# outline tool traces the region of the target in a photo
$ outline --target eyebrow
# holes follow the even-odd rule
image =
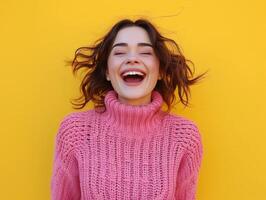
[[[117,46],[128,46],[128,44],[126,43],[116,43],[116,44],[112,46],[112,49]],[[153,45],[149,43],[138,43],[137,46],[149,46],[153,48]]]

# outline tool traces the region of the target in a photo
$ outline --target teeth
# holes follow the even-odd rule
[[[139,75],[143,76],[145,75],[141,72],[137,71],[129,71],[124,73],[123,72],[122,76],[133,75]]]

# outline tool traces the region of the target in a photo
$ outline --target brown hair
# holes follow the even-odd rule
[[[174,40],[165,37],[160,34],[153,24],[146,19],[139,19],[135,21],[128,19],[123,19],[115,24],[108,33],[99,39],[91,46],[81,47],[76,50],[74,60],[72,61],[67,61],[73,68],[74,75],[79,69],[84,68],[86,69],[86,73],[81,83],[80,88],[82,95],[76,99],[78,104],[71,102],[73,105],[80,106],[74,109],[82,109],[91,99],[94,103],[94,108],[105,108],[104,101],[105,94],[110,90],[114,90],[110,82],[106,80],[107,61],[112,45],[119,30],[127,27],[136,26],[140,27],[146,30],[153,46],[156,55],[159,59],[160,65],[159,69],[162,79],[157,81],[155,88],[162,96],[164,101],[168,106],[167,113],[171,110],[172,105],[176,98],[174,92],[178,86],[178,90],[179,102],[186,106],[189,106],[190,86],[194,84],[204,77],[206,72],[194,78],[193,79],[194,70],[193,73],[187,63],[194,65],[192,61],[186,59],[182,53],[179,47]],[[82,61],[77,60],[81,57]]]

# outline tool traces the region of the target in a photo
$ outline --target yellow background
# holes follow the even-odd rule
[[[73,111],[69,99],[78,97],[80,78],[73,77],[69,66],[65,66],[64,60],[73,58],[74,52],[80,46],[88,45],[107,31],[118,19],[146,17],[158,26],[163,34],[176,40],[185,55],[195,63],[197,74],[209,69],[210,71],[207,77],[202,83],[192,87],[192,107],[185,109],[180,105],[173,111],[195,121],[199,127],[203,138],[204,154],[197,192],[197,200],[236,200],[265,199],[266,180],[265,173],[266,167],[265,130],[266,98],[265,91],[266,69],[266,22],[265,1],[226,0],[220,1],[207,0],[161,1],[87,1],[44,0],[6,1],[1,0],[0,6],[1,34],[0,40],[1,76],[0,82],[1,86],[1,137],[0,144],[1,160],[0,169],[1,173],[0,198],[10,200],[47,200],[50,196],[50,181],[54,143],[54,139],[61,119],[68,113]],[[85,108],[91,109],[91,105]]]

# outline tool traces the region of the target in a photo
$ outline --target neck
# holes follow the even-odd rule
[[[163,101],[161,94],[157,91],[153,90],[151,94],[151,100],[149,104],[143,105],[132,105],[123,103],[119,101],[117,92],[111,89],[106,95],[104,100],[106,109],[102,115],[106,119],[106,123],[113,127],[117,130],[122,130],[126,134],[133,135],[137,137],[141,137],[147,134],[151,131],[159,127],[161,123],[163,117],[165,113],[161,109]]]
[[[130,99],[124,98],[118,95],[118,98],[121,103],[135,106],[146,105],[150,103],[151,101],[151,93],[147,95],[140,99]]]

